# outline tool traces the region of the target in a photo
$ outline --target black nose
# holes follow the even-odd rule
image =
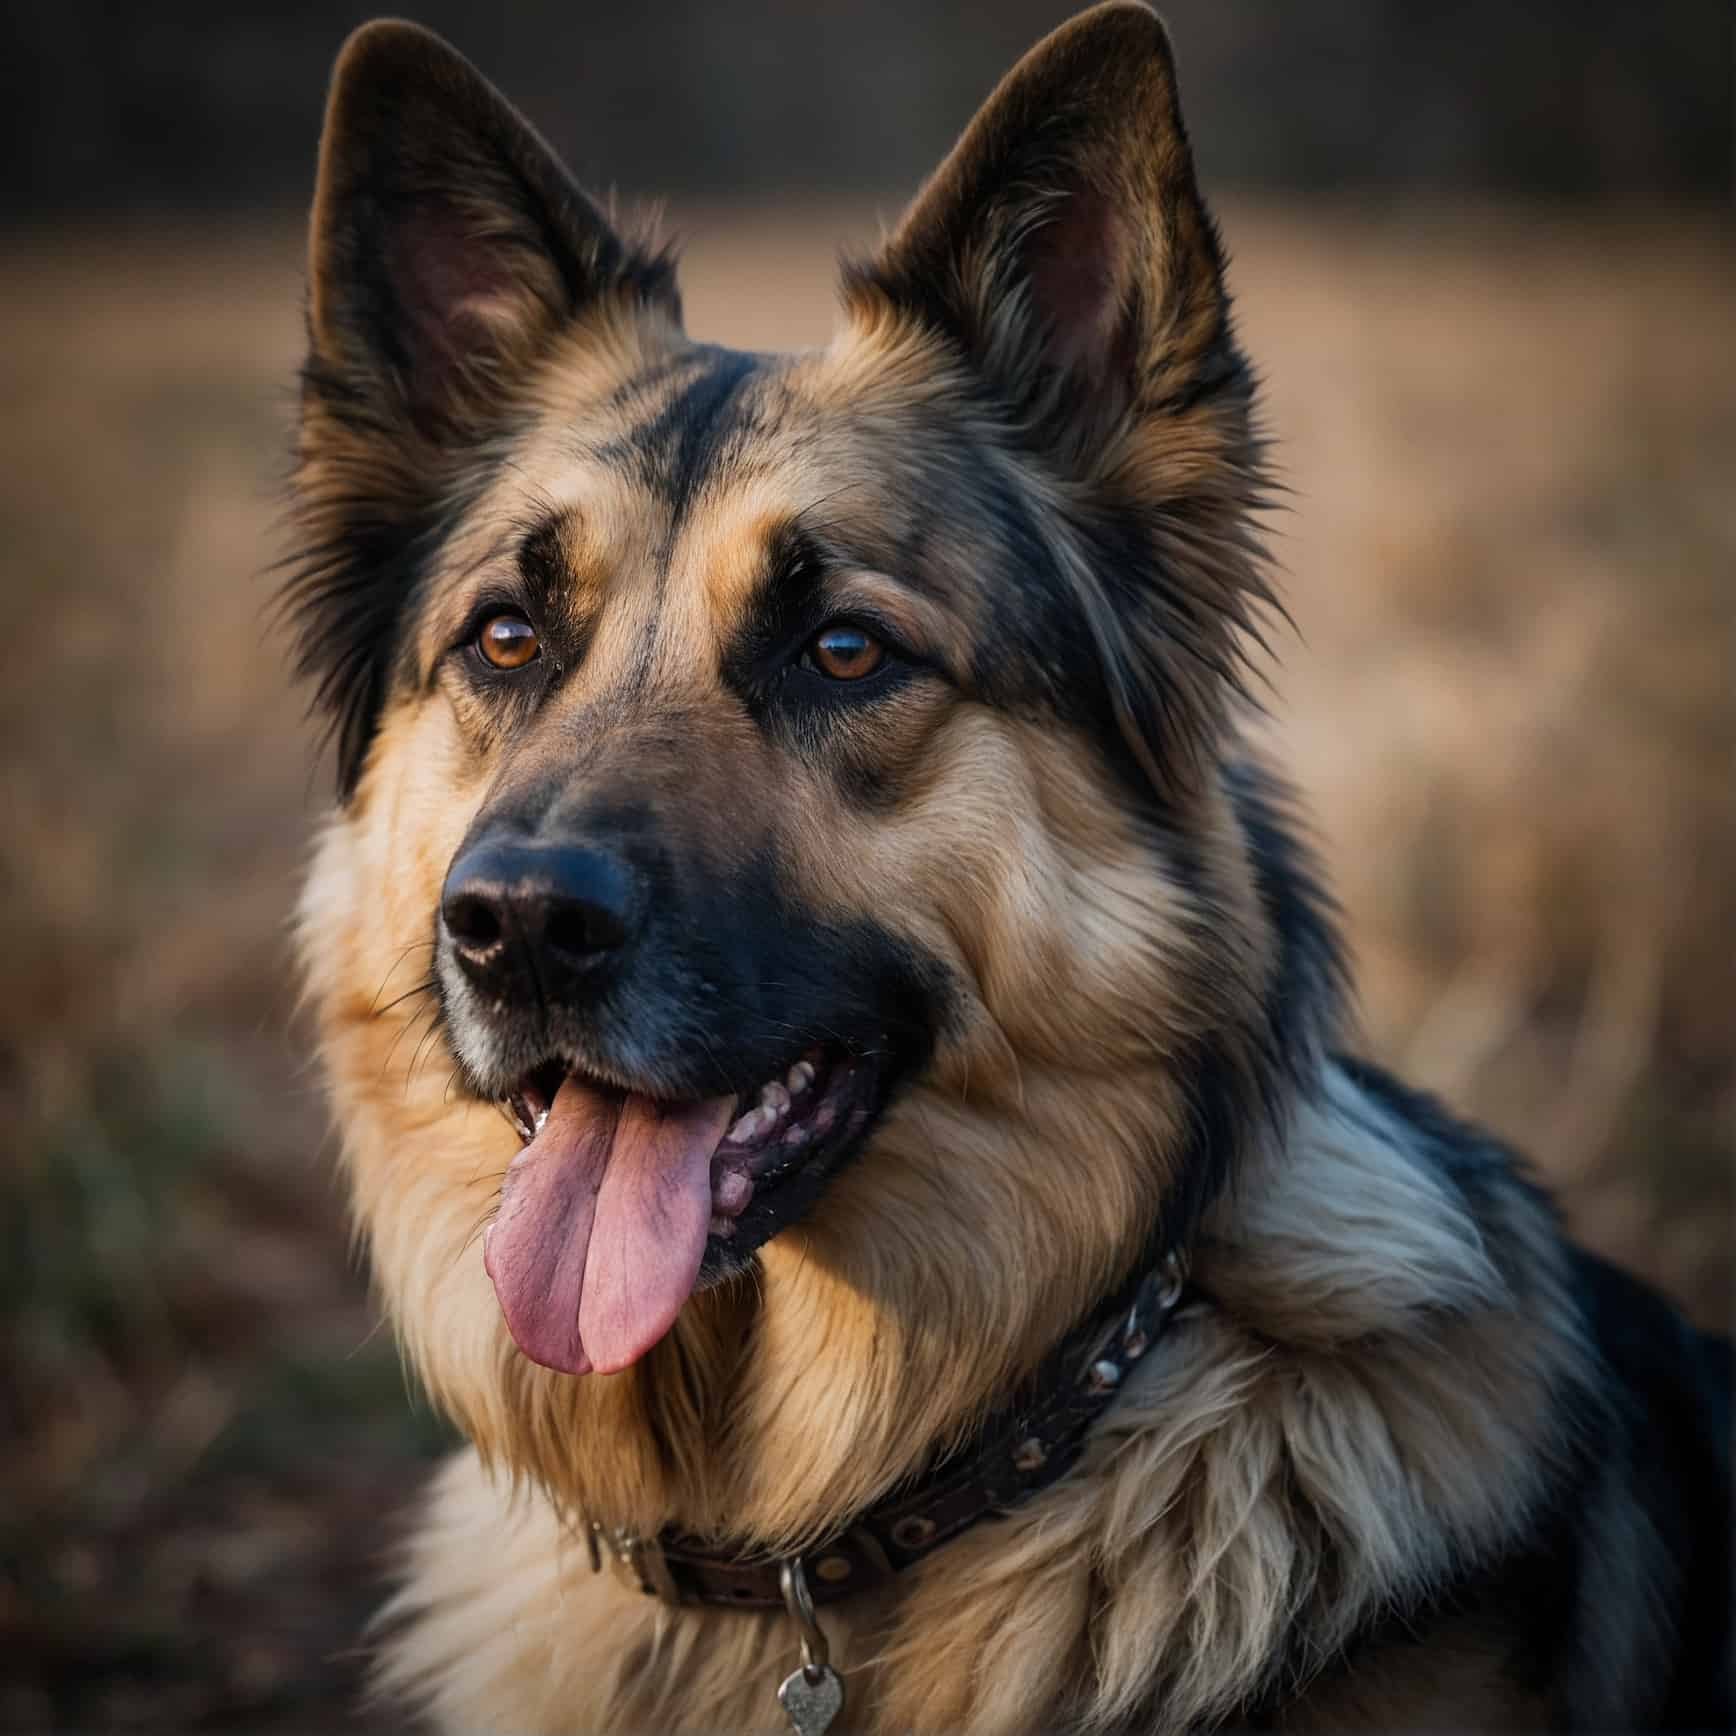
[[[633,936],[638,901],[633,873],[616,857],[593,847],[487,839],[464,851],[451,865],[443,890],[440,912],[456,958],[474,984],[497,996],[563,999],[581,988],[595,990],[614,970]]]

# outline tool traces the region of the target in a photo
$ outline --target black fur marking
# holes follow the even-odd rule
[[[596,626],[596,608],[582,606],[575,590],[568,550],[579,516],[571,508],[555,511],[527,526],[518,541],[516,563],[524,605],[542,637],[542,660],[548,665],[544,686],[564,677],[583,662]]]
[[[529,582],[545,587],[559,585],[566,568],[565,546],[575,515],[567,509],[549,515],[527,530],[520,541],[518,557],[519,568]]]
[[[631,411],[679,376],[692,370],[693,357],[686,353],[676,353],[649,364],[616,387],[608,396],[606,405],[611,414]]]
[[[621,467],[671,508],[670,540],[739,423],[729,411],[746,381],[763,365],[761,357],[707,345],[696,352],[700,365],[680,383],[667,403],[648,419],[622,435],[599,444],[594,454],[599,462]]]
[[[778,672],[812,633],[824,624],[824,584],[829,564],[827,557],[799,527],[790,526],[774,539],[766,561],[766,576],[756,590],[751,604],[723,650],[721,662],[726,682],[756,716],[764,716],[766,693]]]
[[[769,859],[761,857],[730,893],[731,940],[749,974],[736,980],[762,986],[771,1049],[748,1054],[739,1081],[746,1088],[796,1058],[806,1044],[802,1036],[842,1042],[854,1054],[870,1057],[880,1071],[876,1121],[907,1081],[920,1075],[955,1013],[958,995],[944,966],[909,939],[893,935],[869,919],[816,922],[795,894],[786,890]],[[735,1242],[709,1244],[705,1272],[716,1277],[741,1269],[752,1249],[808,1212],[840,1170],[858,1157],[872,1134],[872,1122],[842,1148],[781,1184],[762,1210],[757,1201],[741,1216]],[[750,1006],[738,1003],[721,1026],[737,1033],[735,1044],[752,1034]]]
[[[377,498],[363,478],[341,479],[320,494],[298,493],[293,510],[311,534],[301,547],[277,565],[284,576],[276,606],[294,634],[295,676],[314,684],[310,710],[325,715],[327,736],[335,745],[339,795],[346,801],[352,796],[377,727],[406,620],[440,549],[469,510],[484,483],[477,473],[465,487],[419,502],[401,504]],[[368,439],[391,438],[390,430],[379,425],[372,405],[310,359],[304,371],[304,395],[321,400],[325,413]]]
[[[1279,964],[1267,1004],[1267,1038],[1271,1053],[1292,1085],[1305,1086],[1315,1077],[1315,1064],[1336,1038],[1350,976],[1337,927],[1338,911],[1310,855],[1299,840],[1299,820],[1282,785],[1252,761],[1227,764],[1222,775],[1250,850],[1262,904],[1277,936]]]
[[[491,1028],[506,1078],[472,1079],[483,1095],[497,1095],[554,1049],[581,1059],[603,1077],[623,1076],[658,1094],[689,1098],[751,1088],[785,1071],[813,1041],[829,1041],[884,1058],[897,1072],[925,1061],[957,998],[941,963],[867,919],[844,923],[813,914],[763,853],[720,873],[669,782],[656,791],[622,789],[620,772],[603,784],[568,763],[485,808],[459,847],[460,854],[497,835],[605,849],[635,881],[642,920],[611,972],[575,987],[571,1001],[537,999],[475,1011]]]
[[[1177,1077],[1185,1082],[1190,1113],[1188,1141],[1174,1168],[1175,1179],[1153,1238],[1154,1248],[1186,1244],[1206,1207],[1235,1177],[1244,1156],[1261,1138],[1281,1136],[1296,1093],[1314,1088],[1318,1062],[1334,1038],[1341,1018],[1347,979],[1333,906],[1297,836],[1280,786],[1253,763],[1225,767],[1224,778],[1249,849],[1261,901],[1277,945],[1277,966],[1256,1028],[1215,1033],[1196,1042],[1178,1062]],[[1220,922],[1200,859],[1182,851],[1200,924]],[[1170,857],[1175,834],[1162,831],[1160,848]]]
[[[1676,1730],[1730,1729],[1736,1713],[1736,1655],[1732,1644],[1736,1551],[1732,1504],[1732,1346],[1729,1339],[1698,1332],[1651,1288],[1592,1254],[1575,1251],[1592,1330],[1610,1372],[1624,1390],[1635,1483],[1662,1550],[1679,1575],[1677,1605],[1683,1613],[1661,1689],[1661,1728]]]
[[[1729,1729],[1736,1706],[1732,1659],[1731,1351],[1730,1341],[1698,1332],[1654,1289],[1591,1253],[1571,1249],[1573,1285],[1597,1361],[1592,1381],[1556,1394],[1566,1458],[1524,1541],[1452,1590],[1456,1605],[1497,1611],[1512,1642],[1512,1678],[1535,1691],[1555,1686],[1554,1717],[1569,1728],[1639,1727],[1675,1731]],[[1654,1597],[1660,1622],[1642,1679],[1610,1670],[1610,1661],[1587,1650],[1600,1639],[1595,1620],[1588,1621],[1587,1595],[1607,1595],[1617,1578],[1631,1599],[1627,1620],[1643,1615]],[[1607,1535],[1613,1509],[1637,1504],[1646,1523]],[[1598,1697],[1611,1691],[1645,1694],[1645,1704],[1611,1705]],[[1435,1129],[1439,1112],[1424,1098],[1425,1125]]]
[[[1171,1248],[1188,1248],[1206,1209],[1232,1179],[1251,1141],[1251,1130],[1268,1125],[1263,1082],[1253,1077],[1222,1040],[1197,1042],[1181,1055],[1176,1076],[1185,1082],[1189,1115],[1187,1137],[1181,1153],[1174,1159],[1173,1179],[1138,1263],[1151,1264]]]

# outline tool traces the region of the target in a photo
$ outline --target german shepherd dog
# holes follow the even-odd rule
[[[1331,915],[1279,787],[1240,746],[1246,652],[1271,604],[1255,525],[1269,486],[1216,230],[1197,189],[1164,28],[1141,4],[1111,0],[1045,39],[1001,84],[878,252],[847,267],[837,336],[803,355],[736,354],[685,335],[671,257],[618,227],[473,67],[419,27],[384,21],[354,35],[335,68],[314,202],[292,590],[304,668],[334,724],[341,784],[301,905],[300,941],[357,1215],[407,1357],[470,1443],[437,1477],[388,1618],[381,1677],[450,1732],[765,1728],[1014,1731],[1727,1727],[1730,1719],[1729,1358],[1643,1287],[1569,1245],[1548,1200],[1500,1145],[1341,1049],[1343,990]]]

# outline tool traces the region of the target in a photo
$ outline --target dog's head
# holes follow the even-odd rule
[[[842,327],[828,348],[791,357],[729,353],[685,335],[670,260],[621,236],[508,105],[455,53],[411,25],[374,25],[351,40],[336,71],[318,177],[298,499],[309,550],[293,590],[308,670],[335,722],[343,797],[306,902],[306,947],[350,1139],[371,1149],[360,1194],[402,1315],[419,1232],[470,1272],[481,1259],[517,1346],[552,1369],[613,1371],[641,1357],[685,1305],[799,1224],[810,1257],[850,1266],[857,1287],[1052,1328],[1126,1260],[1164,1209],[1181,1225],[1211,1186],[1272,1056],[1283,972],[1248,833],[1219,761],[1243,632],[1263,592],[1248,517],[1260,490],[1249,376],[1232,338],[1217,237],[1196,188],[1163,27],[1139,4],[1092,10],[1041,44],[1002,84],[877,255],[846,270]],[[409,1087],[381,976],[418,945],[430,955],[439,1101]]]

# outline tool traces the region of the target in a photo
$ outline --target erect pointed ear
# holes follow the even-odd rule
[[[846,304],[862,326],[912,326],[941,335],[966,361],[1014,432],[1080,490],[1069,523],[1068,584],[1094,643],[1107,698],[1128,746],[1154,787],[1171,794],[1205,787],[1261,609],[1271,601],[1253,516],[1265,502],[1260,439],[1252,424],[1252,377],[1234,341],[1219,240],[1199,193],[1179,106],[1169,40],[1157,16],[1137,0],[1110,0],[1078,16],[1042,41],[1002,81],[874,259],[846,276]]]
[[[487,474],[478,458],[509,424],[526,371],[561,332],[607,301],[677,324],[679,312],[671,262],[626,244],[522,118],[460,55],[421,27],[388,19],[352,35],[339,56],[328,104],[310,234],[309,342],[294,493],[297,540],[281,602],[298,635],[297,671],[315,684],[315,707],[327,714],[336,740],[340,791],[353,793],[379,720],[404,614],[430,553]]]
[[[854,308],[871,313],[874,302],[937,327],[964,348],[1017,415],[1088,463],[1131,413],[1186,401],[1231,359],[1217,234],[1200,198],[1177,100],[1172,55],[1157,15],[1133,0],[1111,0],[1076,17],[1036,46],[1004,79],[914,202],[877,259],[853,272],[846,292]]]
[[[614,293],[661,305],[680,318],[669,261],[627,247],[530,126],[464,58],[432,33],[408,22],[381,19],[352,34],[336,63],[325,119],[310,237],[310,371],[332,376],[380,410],[401,411],[424,433],[439,438],[468,431],[476,416],[555,331],[600,297]]]

